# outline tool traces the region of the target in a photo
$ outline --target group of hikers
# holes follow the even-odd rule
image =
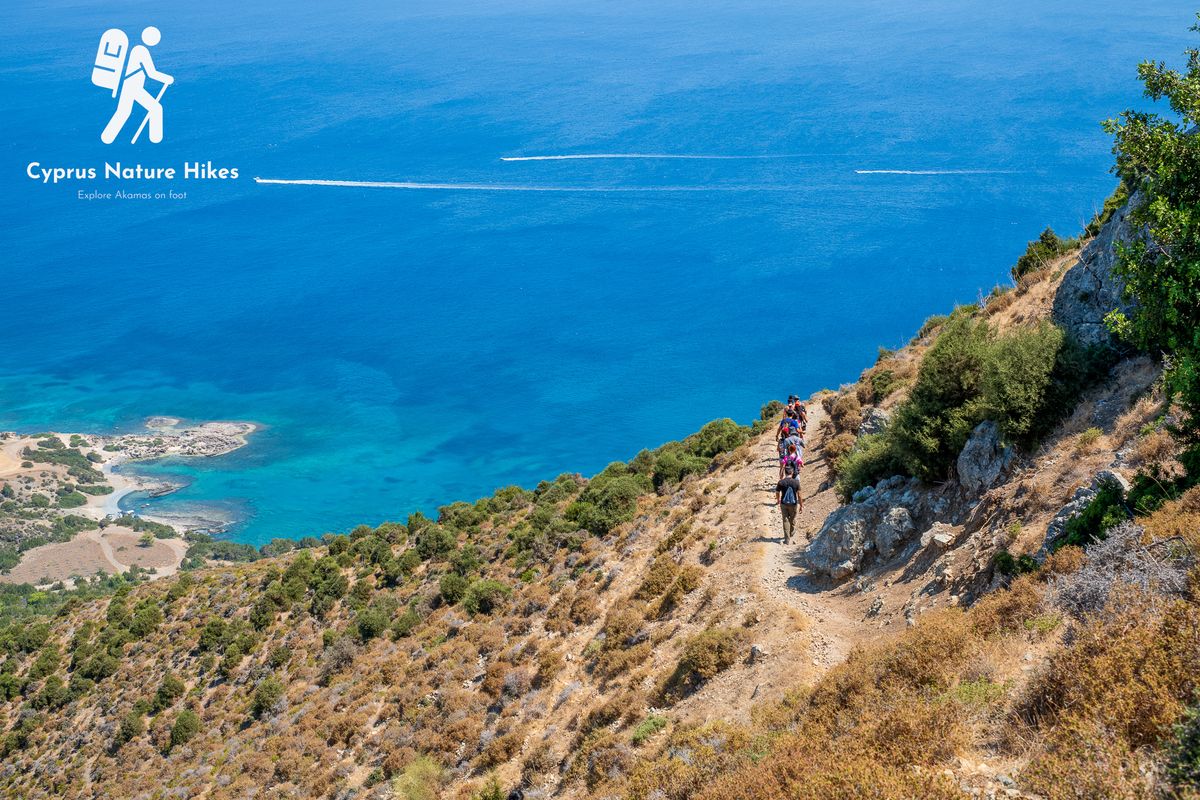
[[[807,428],[807,409],[798,396],[790,395],[785,408],[785,414],[776,431],[776,439],[779,456],[779,479],[775,489],[775,503],[781,508],[783,527],[783,544],[790,544],[795,531],[797,513],[803,509],[800,483],[798,477],[800,469],[803,465],[804,436]]]

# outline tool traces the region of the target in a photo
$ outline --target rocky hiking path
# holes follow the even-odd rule
[[[754,480],[747,487],[753,494],[753,527],[763,542],[758,563],[759,583],[768,597],[799,612],[806,618],[810,649],[811,666],[822,672],[843,660],[848,654],[863,624],[852,600],[845,597],[842,587],[818,586],[807,576],[802,564],[802,554],[809,540],[817,533],[826,517],[838,506],[828,466],[823,455],[826,413],[819,403],[810,402],[804,466],[801,471],[803,507],[797,518],[797,534],[790,545],[783,544],[780,508],[774,505],[774,492],[778,477],[778,457],[773,430],[755,442]]]

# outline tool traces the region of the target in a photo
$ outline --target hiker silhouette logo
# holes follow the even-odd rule
[[[151,25],[142,31],[140,43],[130,47],[129,37],[121,29],[109,29],[102,35],[96,55],[91,80],[94,85],[110,90],[117,101],[117,108],[101,134],[102,142],[112,144],[125,126],[136,106],[145,111],[144,115],[130,142],[136,143],[145,128],[149,127],[149,140],[153,143],[161,143],[163,136],[163,114],[162,99],[167,89],[174,81],[173,77],[157,70],[149,50],[161,41],[161,32]],[[148,80],[160,84],[157,94],[152,94],[147,87]]]

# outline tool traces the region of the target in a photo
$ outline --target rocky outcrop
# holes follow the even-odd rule
[[[859,571],[868,557],[889,558],[920,529],[919,523],[930,514],[929,497],[917,479],[894,476],[856,494],[853,502],[839,508],[827,517],[821,529],[806,549],[805,558],[813,570],[839,580]]]
[[[876,407],[870,407],[864,413],[863,420],[858,429],[858,436],[872,435],[882,433],[887,426],[890,420],[890,415],[885,411]]]
[[[1112,337],[1104,322],[1105,316],[1113,310],[1130,311],[1131,305],[1124,297],[1125,282],[1112,271],[1116,261],[1116,244],[1129,242],[1144,233],[1135,229],[1130,217],[1132,210],[1141,199],[1136,193],[1126,204],[1116,211],[1102,227],[1094,239],[1084,247],[1077,262],[1066,273],[1055,297],[1052,313],[1053,320],[1082,344],[1094,345],[1107,343]]]
[[[960,485],[969,495],[978,495],[992,487],[1011,466],[1015,457],[1014,448],[1003,444],[998,425],[992,421],[985,421],[975,428],[957,459],[957,472]]]
[[[805,551],[805,561],[814,572],[839,580],[861,571],[871,562],[888,560],[910,545],[933,554],[941,553],[955,546],[964,531],[963,524],[972,525],[968,512],[978,507],[979,496],[1002,479],[1015,462],[1015,450],[1002,442],[998,426],[993,422],[983,422],[974,430],[957,461],[958,480],[936,487],[925,485],[915,478],[894,476],[857,492],[850,503],[839,508],[829,515]]]
[[[1061,508],[1048,525],[1044,543],[1034,557],[1041,564],[1065,534],[1067,523],[1084,510],[1106,484],[1116,484],[1124,496],[1131,488],[1128,481],[1118,473],[1108,469],[1098,472],[1090,483],[1077,489],[1069,502]]]

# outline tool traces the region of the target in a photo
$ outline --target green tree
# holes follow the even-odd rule
[[[1118,248],[1117,272],[1126,280],[1128,294],[1138,303],[1130,318],[1116,312],[1110,315],[1110,325],[1119,334],[1143,348],[1168,355],[1167,386],[1186,412],[1182,434],[1193,444],[1200,443],[1200,137],[1189,133],[1200,121],[1200,48],[1187,49],[1187,69],[1183,72],[1169,68],[1162,62],[1146,61],[1137,68],[1148,98],[1166,102],[1177,119],[1168,119],[1155,113],[1129,110],[1104,125],[1114,136],[1115,172],[1140,199],[1132,212],[1133,222],[1147,227],[1150,239],[1139,239]],[[1200,33],[1200,24],[1190,29]]]
[[[200,720],[197,714],[189,709],[184,709],[178,715],[170,733],[170,746],[175,747],[185,743],[196,735],[200,729]]]
[[[269,676],[260,682],[253,693],[250,711],[253,717],[259,718],[271,712],[284,696],[284,688],[278,679],[273,676]]]
[[[152,711],[156,713],[170,707],[186,690],[186,686],[179,678],[168,672],[163,678],[156,692],[152,707]]]
[[[130,711],[122,718],[117,731],[116,740],[119,746],[133,739],[142,734],[145,730],[145,726],[141,715],[135,711]]]
[[[459,602],[467,590],[469,583],[467,579],[458,573],[452,572],[442,576],[439,582],[439,589],[442,600],[448,605],[453,605]]]

